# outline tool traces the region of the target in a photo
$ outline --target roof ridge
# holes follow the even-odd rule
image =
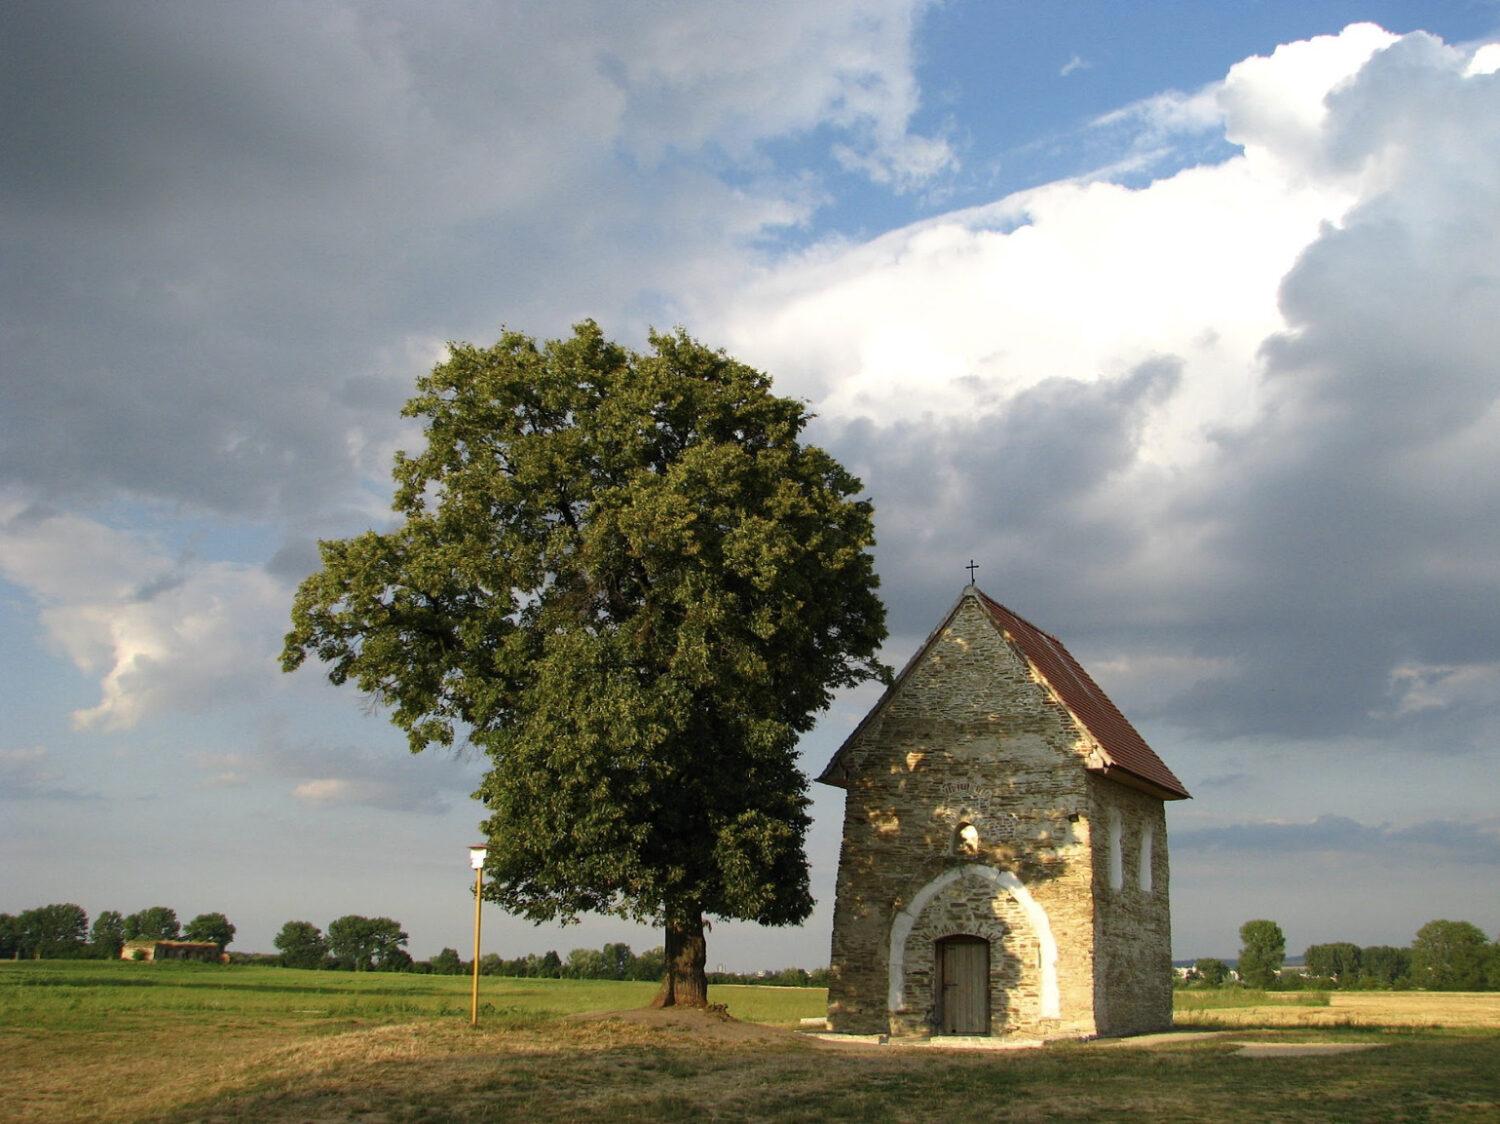
[[[840,746],[816,780],[844,787],[845,754],[876,718],[954,618],[967,599],[973,598],[991,626],[999,631],[1099,749],[1102,760],[1090,770],[1163,799],[1189,799],[1188,791],[1060,639],[1020,615],[969,583],[888,686],[879,699]]]
[[[975,592],[981,600],[992,606],[1003,610],[1009,615],[1032,629],[1049,640],[1060,645],[1061,641],[1056,635],[1049,632],[976,587]]]
[[[975,590],[992,623],[1004,632],[1019,632],[1011,638],[1031,666],[1096,743],[1105,757],[1103,772],[1109,776],[1116,768],[1135,780],[1165,791],[1169,799],[1188,798],[1188,791],[1062,641],[976,588]],[[1036,651],[1026,631],[1046,642],[1047,652]],[[1009,629],[1005,620],[997,619],[1001,615],[1020,628]]]

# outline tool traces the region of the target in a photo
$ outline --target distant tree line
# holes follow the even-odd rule
[[[480,974],[526,978],[644,980],[659,981],[665,969],[664,950],[658,947],[637,955],[625,943],[609,943],[598,949],[574,949],[564,959],[554,950],[507,959],[495,952],[480,957]],[[438,974],[466,974],[472,971],[472,960],[464,961],[456,949],[444,948],[438,955],[414,965],[414,971]]]
[[[168,940],[213,941],[222,953],[234,937],[236,929],[221,912],[199,914],[183,926],[172,908],[157,905],[126,916],[115,910],[102,910],[90,927],[87,912],[74,903],[57,903],[26,910],[17,915],[0,912],[0,959],[118,959],[127,940]]]
[[[472,973],[473,960],[465,960],[455,948],[444,948],[429,960],[413,960],[404,948],[409,937],[392,918],[368,918],[349,914],[330,923],[326,934],[310,921],[288,921],[273,942],[279,951],[279,963],[285,967],[378,971],[403,971],[423,974],[462,975]],[[660,981],[665,970],[665,949],[656,947],[637,954],[626,943],[609,943],[598,949],[575,948],[564,958],[553,950],[508,959],[494,952],[480,956],[480,975],[528,978]],[[798,986],[827,986],[828,969],[787,968],[779,971],[753,973],[709,972],[710,983]]]
[[[1178,982],[1180,986],[1219,987],[1236,980],[1242,986],[1269,990],[1413,989],[1469,991],[1500,990],[1500,937],[1492,942],[1479,927],[1466,921],[1433,920],[1419,928],[1410,947],[1362,946],[1349,942],[1333,942],[1308,946],[1300,970],[1285,967],[1285,938],[1278,924],[1268,920],[1252,920],[1241,927],[1241,953],[1234,969],[1217,958],[1201,958]]]

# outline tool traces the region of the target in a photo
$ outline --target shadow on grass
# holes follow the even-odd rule
[[[1324,1057],[1238,1058],[1227,1041],[1204,1041],[1156,1050],[1091,1050],[1084,1045],[984,1056],[941,1056],[877,1050],[832,1050],[796,1040],[785,1047],[717,1047],[699,1042],[611,1044],[571,1038],[567,1024],[550,1024],[543,1034],[434,1035],[435,1056],[373,1058],[354,1052],[316,1070],[266,1074],[251,1087],[190,1105],[164,1117],[173,1120],[281,1120],[379,1118],[394,1120],[510,1120],[533,1114],[556,1118],[821,1120],[1000,1119],[1052,1116],[1074,1120],[1116,1120],[1124,1113],[1164,1120],[1301,1118],[1384,1119],[1467,1113],[1477,1119],[1500,1107],[1500,1036],[1492,1032],[1449,1037],[1401,1033],[1386,1049]]]

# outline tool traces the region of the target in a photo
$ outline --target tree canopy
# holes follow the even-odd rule
[[[1441,990],[1476,990],[1485,987],[1489,943],[1484,932],[1470,922],[1446,920],[1433,920],[1422,926],[1417,933],[1411,949],[1411,976],[1418,986]]]
[[[101,956],[113,959],[118,957],[125,940],[125,924],[123,914],[114,910],[104,910],[97,915],[90,932],[90,942]]]
[[[1199,978],[1209,987],[1221,987],[1228,978],[1229,970],[1227,966],[1220,958],[1199,958],[1194,965],[1194,970]]]
[[[1241,926],[1240,935],[1242,944],[1237,963],[1237,970],[1243,983],[1250,987],[1265,988],[1271,986],[1284,962],[1285,956],[1285,937],[1279,925],[1275,921],[1261,919],[1248,921]]]
[[[175,910],[164,906],[154,906],[131,914],[124,919],[124,935],[129,940],[173,940],[179,938],[180,926]]]
[[[796,742],[838,688],[887,674],[874,657],[886,631],[871,558],[872,510],[857,481],[823,450],[799,441],[809,417],[801,403],[772,394],[768,377],[677,332],[652,335],[646,355],[618,346],[587,321],[569,338],[544,344],[510,331],[489,349],[460,344],[420,384],[404,413],[424,420],[426,449],[395,459],[397,527],[321,544],[322,568],[299,588],[283,658],[288,671],[315,654],[336,684],[351,681],[386,706],[414,750],[468,736],[492,761],[478,793],[489,809],[488,897],[539,922],[595,910],[665,924],[670,967],[661,1002],[704,1002],[703,915],[787,925],[811,912],[805,853],[807,783],[796,765]]]
[[[1360,954],[1360,982],[1366,986],[1387,988],[1409,979],[1411,958],[1409,949],[1390,946],[1368,946],[1362,948]]]
[[[222,912],[203,913],[190,920],[183,931],[185,939],[195,941],[212,941],[217,945],[221,954],[234,937],[236,928]]]
[[[320,929],[311,922],[292,920],[285,923],[272,943],[278,949],[284,966],[298,968],[316,968],[321,966],[328,953],[328,945]]]
[[[398,970],[410,964],[411,960],[404,947],[409,939],[396,920],[386,917],[370,918],[358,915],[345,915],[330,923],[327,933],[328,951],[333,957],[358,971],[383,970]]]
[[[1360,947],[1350,942],[1335,942],[1308,946],[1304,956],[1304,965],[1309,975],[1333,980],[1341,984],[1347,984],[1360,976],[1362,964],[1362,953]]]
[[[76,956],[85,943],[88,931],[88,916],[81,906],[71,903],[55,903],[24,911],[16,918],[17,938],[20,955],[41,958]]]

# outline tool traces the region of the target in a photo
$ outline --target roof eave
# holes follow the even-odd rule
[[[1101,765],[1087,765],[1089,772],[1146,793],[1164,801],[1190,799],[1190,794],[1185,789],[1174,789],[1139,775],[1117,764],[1109,763]]]

